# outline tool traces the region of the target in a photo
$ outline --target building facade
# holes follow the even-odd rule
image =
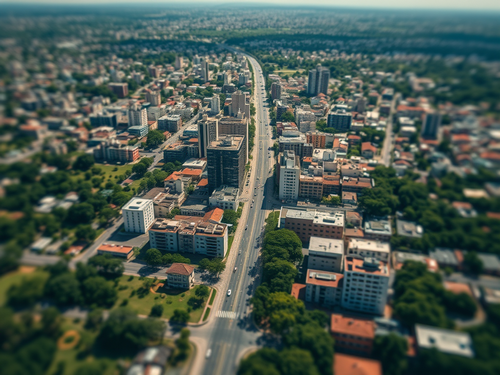
[[[312,236],[310,239],[309,245],[308,268],[320,271],[339,273],[343,272],[344,248],[344,242],[340,239],[331,239]]]
[[[146,233],[151,225],[153,224],[155,218],[154,213],[153,201],[149,199],[133,198],[122,208],[122,213],[124,221],[124,228],[126,232],[141,233]]]
[[[227,136],[218,140],[211,142],[207,149],[207,168],[209,185],[209,191],[211,192],[218,187],[224,185],[237,188],[241,191],[243,189],[246,158],[244,145],[245,141],[244,137],[238,136]]]
[[[279,178],[279,200],[297,200],[299,193],[300,171],[300,163],[299,159],[291,149],[290,151],[285,151],[280,155]]]

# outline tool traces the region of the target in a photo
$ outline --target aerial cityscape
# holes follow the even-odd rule
[[[28,2],[0,3],[0,374],[13,375],[499,375],[500,366],[500,9],[481,0],[475,9],[410,9],[336,7],[327,3],[150,2]]]

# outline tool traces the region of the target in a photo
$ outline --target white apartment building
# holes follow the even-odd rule
[[[279,200],[292,200],[296,201],[298,199],[300,178],[300,164],[298,159],[295,154],[293,150],[285,150],[280,158],[279,183]]]
[[[232,187],[223,185],[215,189],[209,199],[209,204],[214,207],[218,207],[224,210],[230,209],[236,211],[239,205],[239,189]]]
[[[134,197],[122,208],[122,213],[124,220],[124,227],[126,232],[141,233],[146,233],[153,222],[155,218],[154,215],[154,211],[153,200]]]
[[[219,114],[221,109],[220,104],[220,99],[219,95],[216,94],[211,98],[210,103],[210,115],[215,115]]]
[[[390,254],[390,243],[374,240],[370,240],[358,238],[350,238],[348,243],[346,252],[346,256],[350,256],[355,257],[361,259],[368,257],[376,258],[377,260],[385,262],[389,262]]]
[[[332,272],[337,273],[341,273],[343,269],[344,249],[344,244],[343,240],[337,239],[331,239],[311,236],[309,244],[308,269],[312,269],[320,271]]]
[[[369,258],[359,259],[346,255],[344,263],[344,278],[342,298],[342,307],[347,309],[361,312],[371,314],[383,315],[386,303],[389,283],[389,268],[388,263],[380,261],[375,258]]]
[[[147,126],[148,124],[147,112],[146,108],[141,108],[136,102],[128,111],[128,125],[129,127],[136,126]]]
[[[305,300],[308,302],[316,303],[326,307],[337,306],[341,304],[343,275],[339,273],[329,272],[312,269],[309,269],[307,273],[306,282],[306,289]]]

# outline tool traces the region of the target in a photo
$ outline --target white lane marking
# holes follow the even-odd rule
[[[239,315],[239,313],[231,311],[222,311],[220,310],[216,312],[216,317],[221,318],[233,319],[237,319]]]

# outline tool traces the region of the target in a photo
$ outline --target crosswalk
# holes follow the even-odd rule
[[[239,315],[239,313],[231,311],[222,311],[220,310],[216,312],[216,317],[221,318],[233,319],[237,319]]]

